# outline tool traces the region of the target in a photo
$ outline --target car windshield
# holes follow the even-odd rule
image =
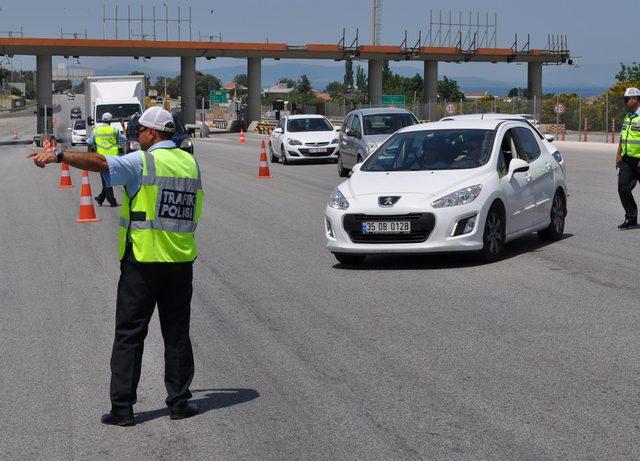
[[[364,135],[385,135],[392,134],[404,127],[416,124],[416,121],[412,115],[408,113],[383,113],[379,114],[365,115],[363,119],[364,123]]]
[[[84,120],[80,121],[77,121],[74,125],[74,129],[77,130],[82,130],[86,129],[86,124]]]
[[[128,121],[133,114],[141,112],[140,105],[133,103],[129,104],[110,104],[97,106],[96,111],[96,119],[101,120],[103,114],[107,112],[111,113],[113,120],[118,120],[122,118],[123,120]]]
[[[303,132],[326,131],[331,131],[335,128],[324,118],[298,118],[296,119],[289,119],[287,125],[287,131],[292,132]]]
[[[77,113],[77,112],[81,112],[81,108],[79,107],[74,107],[72,110],[72,112]]]
[[[428,130],[412,131],[396,134],[389,139],[366,160],[361,169],[363,171],[412,171],[469,169],[479,167],[487,163],[490,157],[495,134],[493,130],[475,129],[447,129],[443,130]]]

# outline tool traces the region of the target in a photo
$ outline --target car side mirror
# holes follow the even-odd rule
[[[341,132],[341,128],[342,127],[339,126],[335,127],[335,131],[339,132],[340,130]]]
[[[555,140],[555,136],[551,134],[545,134],[544,137],[548,142],[553,142]]]
[[[72,128],[68,127],[70,128],[67,128],[67,131],[72,131]]]
[[[355,131],[353,129],[349,128],[347,128],[344,133],[345,133],[346,136],[351,137],[355,137]]]
[[[354,173],[361,170],[362,164],[362,163],[363,162],[355,164],[352,168],[352,173]]]
[[[507,176],[507,181],[510,181],[516,173],[521,173],[529,171],[529,164],[525,161],[521,159],[512,159],[509,165]]]
[[[273,130],[273,133],[280,134],[284,133],[283,132],[282,128],[278,127]]]
[[[94,125],[94,119],[90,116],[88,117],[87,118],[87,124],[90,126]]]

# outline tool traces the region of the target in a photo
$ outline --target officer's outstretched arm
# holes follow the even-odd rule
[[[108,172],[109,170],[108,164],[105,156],[95,153],[64,152],[63,162],[70,166],[80,169],[96,172]],[[33,158],[34,164],[42,168],[47,164],[52,163],[57,163],[57,155],[52,152],[42,152],[38,153],[33,153],[27,156],[27,158]]]

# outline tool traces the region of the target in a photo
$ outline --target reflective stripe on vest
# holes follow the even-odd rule
[[[93,134],[97,152],[106,156],[118,155],[117,132],[118,132],[117,128],[112,127],[109,125],[102,125],[94,129]]]
[[[126,187],[123,199],[119,233],[119,255],[122,260],[127,242],[131,243],[136,260],[142,262],[184,262],[193,261],[197,255],[194,234],[202,207],[202,185],[199,167],[193,156],[177,148],[161,149],[143,153],[143,174],[139,191],[131,198]]]

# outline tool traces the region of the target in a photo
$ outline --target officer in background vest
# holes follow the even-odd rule
[[[637,226],[638,208],[632,192],[640,178],[640,88],[627,88],[624,95],[625,104],[628,111],[624,118],[616,160],[616,168],[619,168],[618,179],[618,192],[625,211],[625,221],[617,227],[621,229]]]
[[[112,118],[112,114],[108,112],[104,112],[101,119],[103,123],[96,126],[93,130],[92,134],[87,140],[88,145],[93,145],[96,152],[105,156],[117,156],[119,152],[118,147],[118,141],[126,142],[126,138],[117,128],[110,125]],[[106,198],[112,207],[116,207],[118,205],[113,193],[113,189],[108,174],[101,173],[102,191],[95,199],[100,206],[101,206]]]
[[[176,147],[171,138],[176,129],[171,114],[157,105],[148,109],[140,116],[138,136],[142,149],[123,156],[104,156],[94,153],[67,152],[57,149],[52,153],[36,153],[29,155],[37,166],[44,167],[47,163],[64,162],[77,168],[109,174],[111,184],[125,186],[119,231],[119,258],[122,264],[117,296],[115,337],[111,360],[111,411],[103,416],[101,421],[106,424],[125,426],[134,425],[133,407],[137,398],[136,391],[140,375],[144,341],[151,316],[157,303],[162,333],[165,344],[165,384],[168,395],[166,402],[172,419],[181,419],[196,415],[199,411],[189,400],[192,395],[189,389],[194,373],[193,353],[189,333],[193,262],[198,254],[194,234],[201,213],[203,198],[200,170],[194,156]]]

